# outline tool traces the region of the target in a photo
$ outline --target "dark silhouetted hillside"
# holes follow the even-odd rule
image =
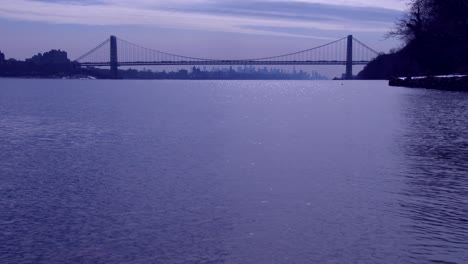
[[[365,79],[387,79],[393,76],[426,75],[433,75],[457,73],[468,73],[468,0],[413,0],[408,14],[396,24],[394,31],[390,32],[389,36],[398,37],[405,42],[405,46],[400,50],[390,54],[380,55],[373,61],[367,65],[362,72],[358,74],[358,78]]]

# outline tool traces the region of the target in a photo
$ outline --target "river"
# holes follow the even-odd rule
[[[0,263],[352,263],[468,263],[468,93],[389,87],[384,81],[121,81],[0,79]]]

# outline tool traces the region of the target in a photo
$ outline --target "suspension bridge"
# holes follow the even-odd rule
[[[165,52],[141,46],[116,37],[112,36],[74,61],[82,67],[110,67],[112,78],[118,78],[118,68],[121,66],[142,66],[157,65],[176,66],[185,65],[189,66],[210,65],[297,65],[342,65],[346,67],[345,79],[353,79],[353,65],[367,65],[379,53],[351,35],[313,48],[291,53],[267,57],[247,59],[213,59],[184,56]]]

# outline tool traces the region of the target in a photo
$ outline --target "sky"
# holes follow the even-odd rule
[[[0,50],[9,58],[25,59],[37,53],[59,48],[68,52],[71,59],[78,57],[112,35],[142,46],[172,53],[197,57],[224,58],[233,59],[268,56],[292,52],[314,47],[346,36],[351,34],[377,51],[385,52],[400,45],[399,41],[394,39],[385,39],[384,35],[391,29],[395,21],[403,15],[407,6],[405,0],[225,0],[20,0],[1,0],[0,9]]]

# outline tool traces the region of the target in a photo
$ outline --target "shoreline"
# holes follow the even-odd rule
[[[120,80],[126,81],[130,80],[149,81],[164,81],[168,80],[183,81],[338,81],[332,79],[256,79],[254,78],[250,79],[244,78],[246,79],[208,79],[172,78],[151,79],[139,78],[120,78],[116,79],[110,78],[100,78],[92,76],[68,76],[64,77],[56,76],[0,76],[0,79],[25,79],[48,80],[111,80],[122,81]],[[344,80],[339,80],[340,81]]]
[[[389,80],[389,86],[395,86],[413,88],[421,88],[438,90],[453,91],[461,91],[468,92],[468,75],[442,75],[438,76],[431,76],[409,77],[394,77]]]

